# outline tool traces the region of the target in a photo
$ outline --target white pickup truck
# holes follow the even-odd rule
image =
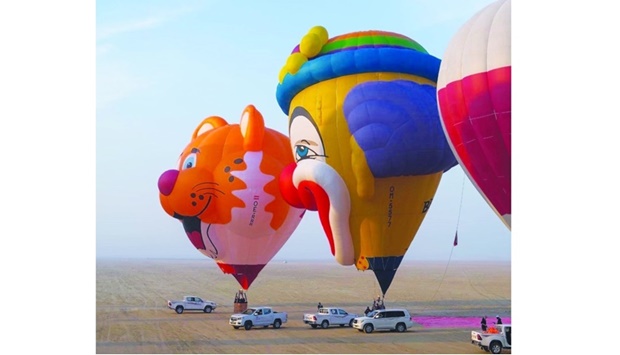
[[[488,328],[488,330],[484,332],[475,331],[471,331],[471,343],[479,347],[483,350],[495,354],[500,354],[503,349],[511,349],[511,324],[499,324]]]
[[[266,328],[271,325],[273,328],[278,329],[282,324],[287,322],[287,312],[276,312],[270,307],[249,307],[241,313],[230,315],[229,324],[233,326],[234,329],[238,329],[243,326],[245,330],[249,330],[254,326],[262,326]]]
[[[340,308],[325,307],[319,309],[317,313],[311,314],[304,314],[303,320],[305,324],[309,324],[312,328],[316,328],[320,325],[324,329],[328,328],[331,325],[338,325],[342,327],[346,325],[352,327],[353,323],[353,319],[360,315],[355,314],[351,314]]]
[[[193,296],[186,296],[181,300],[168,300],[167,302],[168,308],[175,310],[177,314],[182,314],[186,310],[196,310],[203,311],[206,313],[210,313],[217,308],[216,302],[204,300],[199,297]]]

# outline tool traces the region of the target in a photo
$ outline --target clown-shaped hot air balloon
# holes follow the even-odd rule
[[[313,27],[293,51],[281,71],[276,93],[278,103],[289,119],[289,139],[296,161],[283,172],[281,187],[285,199],[294,206],[317,211],[336,261],[343,265],[354,265],[360,270],[373,270],[384,295],[387,291],[401,262],[430,206],[443,173],[457,163],[445,139],[439,119],[436,98],[436,80],[440,62],[415,41],[400,34],[382,31],[366,31],[349,33],[329,39],[325,27]]]
[[[223,272],[234,276],[242,287],[247,290],[262,269],[282,247],[299,224],[305,210],[292,207],[283,199],[279,190],[279,177],[282,169],[293,161],[287,136],[265,127],[262,115],[251,105],[244,110],[240,124],[228,124],[223,118],[215,116],[204,119],[194,132],[191,141],[182,152],[177,169],[165,171],[160,177],[158,183],[161,204],[166,213],[182,222],[184,229],[192,244],[203,254],[215,260]]]
[[[438,102],[444,129],[454,153],[470,180],[510,230],[511,223],[511,39],[511,0],[499,0],[480,11],[464,24],[448,45],[444,58],[441,64],[438,80]]]

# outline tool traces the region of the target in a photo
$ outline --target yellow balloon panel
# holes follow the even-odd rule
[[[428,211],[443,173],[457,163],[441,129],[436,98],[436,83],[439,60],[429,54],[416,42],[402,35],[383,31],[364,31],[337,36],[327,41],[315,57],[314,51],[306,50],[305,41],[291,53],[290,60],[305,54],[309,59],[302,64],[283,71],[276,95],[279,105],[289,117],[289,138],[295,161],[283,174],[281,188],[284,198],[292,205],[317,211],[335,259],[342,265],[355,265],[359,270],[373,269],[385,294],[402,259]]]

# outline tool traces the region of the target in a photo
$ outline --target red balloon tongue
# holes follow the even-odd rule
[[[329,219],[330,203],[329,197],[323,188],[315,182],[309,181],[302,181],[299,185],[299,190],[307,193],[301,194],[300,195],[306,204],[306,199],[312,199],[312,203],[316,206],[315,210],[318,210],[320,220],[329,243],[332,255],[335,255],[335,250],[332,230]]]
[[[232,274],[238,282],[243,289],[248,290],[249,288],[260,272],[265,266],[265,264],[259,265],[249,265],[229,264],[218,262],[218,265],[222,271],[226,274]]]

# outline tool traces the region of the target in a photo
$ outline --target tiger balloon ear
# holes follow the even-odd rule
[[[197,127],[194,131],[192,135],[192,140],[204,133],[211,130],[224,126],[228,125],[228,122],[224,119],[218,116],[211,116],[204,119]]]
[[[244,149],[251,151],[261,151],[263,144],[263,139],[265,131],[264,120],[260,112],[252,105],[248,105],[245,109],[241,117],[240,125],[241,133],[243,137],[244,145]]]

